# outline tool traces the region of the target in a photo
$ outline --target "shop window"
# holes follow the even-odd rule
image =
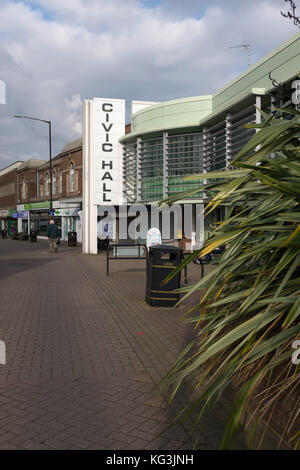
[[[26,184],[24,176],[22,179],[22,198],[25,199],[26,199],[27,195]]]
[[[60,170],[59,175],[59,192],[62,193],[63,191],[63,175],[62,170]]]
[[[48,196],[50,192],[50,178],[48,173],[46,173],[45,182],[45,195]]]
[[[56,194],[57,190],[57,184],[56,173],[57,172],[53,171],[52,176],[52,182],[53,194]]]
[[[75,191],[78,191],[79,189],[79,170],[76,170],[75,177]]]

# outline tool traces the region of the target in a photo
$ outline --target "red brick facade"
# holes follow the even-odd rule
[[[9,202],[12,206],[8,208],[15,208],[17,204],[47,201],[50,199],[50,166],[48,161],[40,165],[36,165],[34,160],[30,160],[22,165],[19,169],[12,172],[10,178],[6,174],[4,179],[5,184],[14,183],[15,187],[14,195],[10,196]],[[63,148],[63,151],[52,159],[52,195],[53,201],[61,199],[75,198],[81,197],[82,193],[82,144],[78,141],[78,145],[73,148],[71,144]],[[4,205],[4,198],[0,198],[0,209],[7,208]],[[1,178],[0,176],[0,195],[1,193]]]
[[[52,193],[53,201],[57,200],[77,197],[81,197],[82,193],[82,147],[78,147],[69,151],[63,152],[56,156],[52,161]],[[50,172],[49,161],[48,163],[38,168],[38,186],[35,201],[44,201],[49,200],[50,194]]]
[[[17,165],[13,163],[11,171],[7,168],[7,172],[4,170],[0,173],[0,208],[5,210],[10,209],[15,209],[17,202]],[[2,172],[5,174],[1,174]]]
[[[36,188],[37,172],[37,168],[25,168],[18,169],[17,176],[17,204],[21,204],[21,203],[34,201],[36,198]]]

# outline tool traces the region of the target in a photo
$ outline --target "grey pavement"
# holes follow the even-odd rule
[[[40,240],[36,243],[9,240],[0,240],[0,340],[6,341],[7,363],[0,366],[0,449],[91,449],[142,450],[193,449],[193,435],[190,422],[180,423],[174,419],[185,400],[180,395],[169,408],[165,399],[154,386],[168,370],[178,355],[193,335],[192,327],[181,320],[185,309],[154,308],[147,305],[144,300],[145,276],[145,260],[113,261],[109,278],[105,271],[105,255],[82,255],[79,247],[59,246],[59,253],[49,254],[47,241]],[[197,449],[218,449],[229,405],[224,403],[201,422]],[[199,267],[193,265],[191,276],[199,277]]]

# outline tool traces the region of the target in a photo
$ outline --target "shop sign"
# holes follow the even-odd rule
[[[45,208],[49,208],[49,202],[40,202],[36,203],[25,203],[24,205],[24,209],[30,210],[31,209],[37,209],[41,208],[41,209]]]
[[[12,218],[16,219],[20,218],[20,219],[24,218],[28,218],[28,211],[22,211],[18,212],[15,212],[12,214]]]
[[[0,217],[4,218],[8,217],[9,213],[9,211],[7,210],[0,210]]]
[[[79,217],[78,210],[79,212],[79,208],[71,208],[67,209],[61,209],[59,210],[59,214],[60,216],[71,217]]]
[[[27,210],[25,211],[19,211],[17,212],[18,216],[18,218],[28,218],[28,212]]]

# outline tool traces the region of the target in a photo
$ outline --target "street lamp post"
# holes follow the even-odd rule
[[[22,115],[14,115],[14,117],[18,118],[22,118],[29,119],[42,122],[47,123],[49,127],[49,161],[50,181],[50,211],[52,214],[53,209],[53,205],[52,186],[52,146],[51,127],[51,121],[36,118]]]

